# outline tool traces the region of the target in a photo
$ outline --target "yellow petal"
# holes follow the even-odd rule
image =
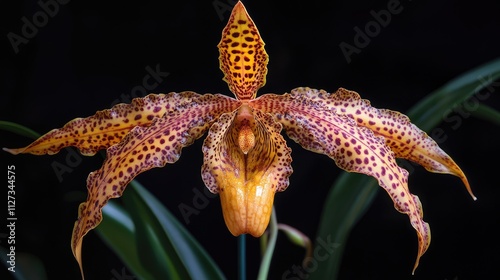
[[[202,176],[206,185],[211,191],[220,195],[224,219],[229,230],[235,236],[248,233],[256,237],[261,236],[268,225],[274,199],[275,192],[285,190],[289,183],[288,178],[292,174],[290,151],[280,133],[281,125],[273,120],[270,115],[266,115],[254,110],[247,105],[242,105],[238,110],[230,114],[224,114],[211,127],[203,146],[204,160],[202,171]],[[248,141],[244,139],[253,139]]]
[[[219,58],[220,64],[220,68],[224,74],[224,79],[228,84],[230,89],[239,100],[247,100],[255,98],[258,89],[265,85],[267,70],[268,56],[264,48],[264,43],[254,23],[248,14],[243,4],[238,2],[233,9],[228,23],[222,33],[222,38],[218,46],[220,54]]]

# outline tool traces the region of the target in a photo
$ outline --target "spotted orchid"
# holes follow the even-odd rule
[[[77,220],[73,229],[71,246],[83,276],[81,251],[83,237],[91,230],[98,226],[102,219],[102,209],[110,199],[120,197],[130,181],[139,174],[155,167],[162,167],[179,159],[182,149],[208,133],[203,144],[204,162],[201,169],[202,179],[209,190],[220,195],[223,217],[230,232],[236,236],[247,233],[257,237],[261,236],[269,224],[275,194],[288,188],[292,167],[291,151],[281,133],[283,129],[287,136],[306,149],[332,158],[344,171],[361,173],[374,177],[391,198],[397,210],[408,215],[418,237],[418,252],[413,271],[417,268],[420,258],[429,247],[431,235],[429,226],[423,219],[422,206],[417,196],[410,193],[408,186],[408,172],[397,164],[396,158],[402,158],[418,163],[431,172],[451,174],[462,180],[471,196],[475,199],[465,175],[456,163],[427,134],[411,123],[408,117],[398,112],[371,107],[370,102],[361,98],[358,93],[341,88],[334,93],[305,87],[297,88],[283,95],[265,94],[257,97],[257,91],[266,84],[268,57],[258,30],[241,2],[236,2],[218,45],[220,66],[230,90],[236,98],[218,94],[199,94],[187,91],[164,94],[152,94],[132,100],[131,104],[120,104],[89,117],[73,119],[61,128],[52,130],[24,148],[4,149],[12,154],[29,153],[37,155],[54,154],[69,146],[77,147],[83,155],[90,156],[106,148],[106,158],[101,168],[91,173],[87,178],[88,198],[79,207]]]

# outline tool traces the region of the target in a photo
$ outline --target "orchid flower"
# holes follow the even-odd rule
[[[328,156],[343,170],[365,174],[374,177],[391,198],[398,212],[407,214],[418,237],[418,253],[413,272],[417,268],[420,258],[429,247],[431,236],[429,225],[423,220],[422,206],[418,197],[412,194],[408,187],[408,172],[396,164],[396,158],[403,158],[418,163],[431,172],[453,174],[462,180],[471,196],[475,199],[465,175],[456,163],[427,134],[411,123],[408,117],[398,112],[373,107],[356,92],[340,88],[335,93],[305,87],[297,88],[283,95],[265,94],[257,97],[257,91],[265,85],[269,58],[258,30],[242,3],[235,5],[218,47],[220,66],[230,90],[236,98],[218,94],[199,94],[187,91],[178,93],[152,94],[134,100],[129,104],[120,104],[89,117],[73,119],[61,128],[52,130],[24,148],[4,149],[12,154],[29,153],[37,155],[54,154],[69,146],[77,147],[82,154],[90,156],[106,148],[106,158],[101,168],[91,173],[87,178],[88,198],[79,207],[77,220],[73,229],[71,246],[83,276],[81,251],[83,237],[91,230],[98,226],[102,219],[102,209],[110,199],[120,197],[128,183],[141,172],[178,161],[182,150],[207,133],[203,146],[204,163],[201,169],[202,179],[209,190],[220,195],[224,220],[230,232],[236,236],[247,233],[257,237],[261,236],[269,224],[275,194],[288,188],[292,167],[291,151],[281,133],[283,129],[287,136],[308,150]]]

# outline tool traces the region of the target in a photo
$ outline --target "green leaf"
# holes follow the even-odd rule
[[[26,127],[19,124],[7,121],[0,121],[0,130],[10,131],[11,132],[30,138],[35,139],[41,136],[40,135],[40,134]]]
[[[408,117],[418,126],[424,131],[428,131],[435,127],[442,121],[443,113],[450,110],[456,105],[460,104],[475,94],[486,88],[491,83],[500,78],[500,59],[495,60],[478,67],[454,79],[432,93],[418,103],[407,112]]]
[[[118,256],[132,273],[132,274],[141,279],[154,279],[148,271],[142,264],[137,251],[138,247],[135,236],[135,226],[128,212],[115,201],[110,201],[103,209],[103,219],[100,225],[96,228],[96,232],[101,238]]]
[[[495,125],[500,126],[500,112],[488,106],[483,104],[480,104],[474,112],[472,112],[475,117],[482,119],[491,123]]]
[[[343,173],[332,186],[326,200],[318,231],[318,238],[330,237],[332,241],[340,245],[327,259],[319,264],[318,269],[314,271],[309,279],[337,279],[340,268],[342,254],[346,244],[350,231],[371,204],[379,188],[376,181],[370,177],[354,173]],[[488,85],[500,77],[500,59],[496,59],[456,78],[430,94],[409,110],[407,114],[415,125],[427,132],[442,122],[443,112],[450,112],[454,106],[458,105],[483,90],[489,90]]]
[[[118,256],[133,274],[140,279],[189,279],[225,279],[222,273],[214,262],[204,250],[173,216],[150,194],[134,179],[130,184],[130,191],[125,192],[123,198],[129,200],[125,208],[114,201],[109,201],[103,209],[103,220],[95,230],[102,239]],[[35,139],[41,136],[39,134],[28,128],[18,124],[6,121],[0,121],[0,130],[4,130]],[[24,261],[20,259],[15,275],[17,280],[27,279],[30,270],[25,269]],[[34,260],[32,260],[31,269],[42,279],[46,279],[43,264],[38,263],[39,267],[34,271]],[[146,262],[140,257],[150,252],[154,257],[148,257],[148,261],[152,259],[153,263]],[[165,268],[167,263],[179,265],[167,267],[171,269],[167,272],[163,270],[158,272],[159,268]],[[0,247],[3,257],[7,254],[4,248]],[[168,244],[164,247],[165,240]],[[145,243],[153,246],[145,246]],[[153,269],[149,270],[152,265]]]
[[[154,279],[225,279],[221,271],[212,259],[189,233],[162,204],[136,181],[132,181],[128,189],[123,196],[125,207],[130,215],[135,227],[135,240],[137,255],[144,269],[150,271]],[[119,246],[131,246],[126,243]]]

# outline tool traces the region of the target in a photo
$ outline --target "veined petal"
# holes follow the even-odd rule
[[[61,128],[52,130],[39,138],[26,147],[15,149],[4,149],[12,154],[29,153],[38,155],[51,154],[55,154],[65,147],[74,146],[78,148],[83,155],[93,155],[100,150],[105,149],[117,143],[133,128],[137,126],[145,126],[150,125],[153,119],[164,115],[176,110],[181,107],[191,103],[195,93],[191,92],[183,92],[179,93],[159,94],[150,94],[143,98],[134,98],[130,104],[118,104],[109,109],[98,111],[95,115],[85,118],[77,118],[69,122]]]
[[[337,113],[345,115],[355,120],[357,124],[369,128],[376,134],[384,137],[387,145],[390,147],[398,158],[404,158],[415,162],[421,165],[427,170],[431,172],[449,174],[454,175],[460,178],[475,201],[477,199],[473,194],[465,174],[449,155],[442,150],[435,141],[419,128],[413,124],[407,116],[401,113],[395,111],[384,109],[378,109],[371,106],[369,101],[360,97],[358,93],[341,88],[331,95],[325,91],[307,88],[298,88],[291,91],[291,95],[304,95],[311,99],[324,104],[327,108],[331,109],[335,108]]]
[[[335,110],[325,109],[323,102],[319,102],[305,95],[295,94],[276,95],[266,94],[250,102],[250,106],[264,112],[273,112],[277,121],[282,124],[288,136],[306,149],[329,156],[333,159],[339,167],[347,171],[361,173],[372,176],[377,179],[380,186],[385,189],[394,202],[395,208],[399,211],[408,215],[411,223],[417,232],[419,244],[417,258],[414,269],[418,266],[419,260],[429,246],[431,237],[429,225],[423,221],[423,214],[421,204],[417,196],[411,194],[407,184],[408,172],[397,165],[394,154],[386,144],[384,138],[376,135],[368,128],[357,125],[354,120],[347,116],[336,114]]]
[[[264,43],[254,23],[248,14],[243,4],[239,0],[234,7],[228,22],[222,33],[222,38],[218,46],[220,54],[219,58],[220,64],[220,68],[224,74],[224,79],[228,84],[230,89],[239,100],[247,100],[255,98],[258,89],[265,85],[266,81],[268,56],[264,48]]]
[[[261,236],[269,223],[275,191],[284,191],[289,183],[288,177],[292,174],[290,151],[280,133],[282,127],[280,123],[275,122],[271,116],[251,109],[248,105],[243,105],[237,111],[223,115],[212,125],[203,146],[204,162],[202,169],[202,177],[207,187],[214,193],[220,194],[224,219],[229,230],[235,236],[248,233],[256,237]]]
[[[160,118],[155,118],[149,127],[135,127],[123,138],[121,142],[108,148],[106,159],[100,169],[91,173],[87,180],[88,195],[87,201],[79,205],[79,214],[73,230],[71,246],[75,257],[82,269],[81,249],[82,239],[88,232],[99,224],[102,218],[102,209],[109,199],[121,196],[127,184],[137,175],[154,167],[161,167],[168,163],[173,163],[180,157],[181,149],[189,145],[205,133],[213,121],[223,113],[233,111],[239,106],[239,102],[231,98],[220,95],[199,95],[191,92],[191,102],[177,107],[176,110]]]

